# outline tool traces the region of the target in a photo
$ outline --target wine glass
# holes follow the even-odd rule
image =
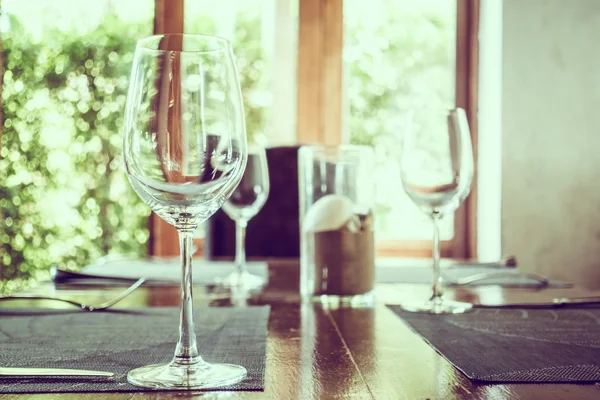
[[[260,211],[266,202],[269,194],[269,175],[265,149],[255,145],[249,147],[247,165],[241,181],[230,197],[223,205],[222,210],[236,223],[236,245],[235,262],[236,270],[223,279],[221,283],[227,286],[239,286],[250,289],[264,285],[264,279],[249,273],[246,267],[245,242],[245,233],[248,221]]]
[[[474,167],[470,134],[467,118],[463,109],[458,108],[451,110],[432,111],[424,109],[414,113],[404,139],[401,155],[401,175],[403,187],[410,199],[424,212],[431,217],[433,224],[433,287],[430,299],[424,302],[403,304],[402,308],[407,311],[440,314],[453,314],[466,312],[471,308],[472,304],[444,299],[444,290],[442,277],[440,273],[440,243],[439,224],[442,217],[455,211],[469,194],[474,172]]]
[[[124,123],[124,157],[126,172],[133,189],[160,217],[177,229],[180,241],[182,270],[179,338],[172,361],[163,365],[149,365],[129,371],[128,381],[135,385],[154,388],[191,389],[213,388],[238,383],[246,377],[246,368],[230,364],[209,364],[202,359],[197,348],[192,308],[192,238],[197,226],[219,209],[241,180],[247,159],[247,148],[244,115],[239,82],[230,44],[227,40],[210,36],[169,34],[153,36],[140,40],[136,47],[126,105]]]

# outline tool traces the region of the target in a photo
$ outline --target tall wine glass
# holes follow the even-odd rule
[[[471,304],[444,299],[444,288],[440,268],[440,245],[439,222],[443,216],[454,212],[469,194],[474,172],[474,167],[470,134],[467,118],[463,109],[458,109],[438,111],[422,110],[414,114],[411,124],[405,135],[401,155],[401,173],[403,188],[413,202],[430,217],[433,223],[433,283],[432,294],[429,300],[424,302],[403,304],[402,308],[408,311],[441,314],[466,312],[471,308]]]
[[[127,175],[134,190],[160,217],[177,229],[180,241],[182,270],[179,338],[172,361],[168,364],[144,366],[128,372],[128,380],[131,384],[147,387],[181,389],[213,388],[237,383],[246,377],[245,367],[228,364],[209,364],[202,359],[197,348],[192,308],[192,235],[198,225],[219,209],[238,184],[243,174],[247,159],[247,148],[243,108],[238,78],[229,41],[220,38],[198,35],[158,35],[140,40],[137,45],[134,58],[124,120],[124,156]]]
[[[221,281],[228,286],[239,286],[250,289],[264,285],[264,279],[249,273],[246,267],[245,242],[245,233],[248,221],[260,211],[266,202],[269,194],[269,175],[265,149],[259,146],[255,145],[249,147],[247,165],[242,180],[230,197],[223,205],[223,210],[236,223],[236,251],[235,260],[236,270]]]

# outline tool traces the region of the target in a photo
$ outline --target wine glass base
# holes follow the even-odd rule
[[[146,366],[131,370],[128,374],[127,379],[129,383],[140,387],[167,389],[179,390],[212,389],[235,384],[240,382],[246,378],[247,372],[245,368],[241,366],[230,364],[211,364],[204,362],[199,363],[195,365],[179,365],[172,362],[168,364],[159,364]]]
[[[472,304],[470,303],[447,300],[430,300],[422,302],[409,303],[401,304],[401,307],[404,311],[420,313],[439,314],[459,314],[469,312],[472,308]]]
[[[217,281],[218,284],[225,287],[229,287],[244,288],[249,290],[253,289],[257,289],[263,287],[266,283],[265,279],[258,276],[245,271],[241,272],[235,271],[228,275],[223,278],[219,278]]]

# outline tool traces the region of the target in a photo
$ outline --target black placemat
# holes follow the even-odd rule
[[[514,309],[476,309],[469,313],[458,315],[434,315],[404,312],[396,304],[389,307],[438,352],[469,378],[476,381],[500,383],[579,383],[600,381],[600,309],[560,309],[536,310]]]
[[[74,378],[53,379],[27,378],[0,378],[0,393],[116,392],[153,391],[128,384],[126,377],[128,371],[140,366],[171,361],[178,335],[179,310],[175,308],[154,308],[103,312],[68,311],[62,310],[0,309],[0,366],[70,368],[109,371],[115,373],[114,380],[106,380]],[[199,352],[207,362],[223,362],[243,365],[248,371],[247,379],[237,385],[228,387],[222,390],[264,390],[266,332],[269,311],[268,307],[229,308],[203,308],[194,310]]]

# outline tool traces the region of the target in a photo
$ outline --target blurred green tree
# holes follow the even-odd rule
[[[424,1],[372,0],[368,2],[346,0],[344,6],[344,58],[347,74],[348,129],[351,143],[373,146],[376,153],[377,171],[374,175],[376,186],[375,224],[378,238],[391,240],[420,238],[417,232],[424,230],[429,236],[430,224],[425,215],[418,212],[401,190],[397,190],[400,178],[397,162],[400,138],[412,110],[423,108],[451,107],[454,103],[455,83],[456,3],[452,1]],[[449,239],[453,233],[452,218],[445,218],[442,227],[442,234]],[[412,120],[413,127],[423,126],[426,121],[418,119],[425,113],[418,113]],[[432,162],[440,162],[436,154],[432,154]],[[425,228],[417,230],[417,225]]]
[[[244,105],[246,128],[249,142],[253,142],[259,135],[263,134],[269,117],[267,105],[255,100],[256,94],[261,92],[260,88],[268,77],[268,63],[266,62],[261,40],[261,16],[258,10],[250,10],[237,11],[235,18],[235,30],[232,45],[240,80],[240,84]],[[212,35],[216,34],[215,21],[205,14],[199,14],[186,20],[186,32]]]
[[[75,269],[109,253],[145,254],[149,233],[147,227],[148,208],[131,189],[121,168],[121,151],[123,114],[133,53],[137,39],[151,34],[151,24],[129,24],[109,13],[97,28],[81,36],[67,30],[51,29],[42,41],[36,41],[16,18],[10,17],[10,30],[3,35],[4,77],[2,100],[4,107],[4,125],[0,146],[0,251],[0,293],[15,290],[29,278],[39,279],[47,276],[50,264]],[[245,102],[262,76],[260,39],[253,27],[258,26],[257,21],[240,13],[235,43],[241,50],[237,58]],[[265,110],[247,105],[245,109],[249,133],[262,130],[265,124]],[[207,33],[214,31],[214,21],[200,18],[198,30]]]
[[[54,264],[69,268],[80,266],[110,251],[142,254],[149,234],[145,223],[150,211],[129,188],[126,178],[120,169],[121,129],[129,71],[137,38],[151,33],[149,26],[125,24],[110,13],[98,28],[81,37],[58,29],[50,31],[43,42],[35,42],[17,19],[11,18],[9,31],[3,36],[4,54],[4,84],[3,88],[4,122],[0,167],[0,179],[4,183],[0,189],[2,236],[0,279],[6,287],[8,280],[20,277],[41,277],[47,274],[48,267]]]
[[[350,1],[345,13],[345,32],[344,59],[349,70],[348,75],[349,130],[352,143],[376,146],[381,140],[397,134],[411,108],[422,106],[440,107],[454,104],[454,91],[455,83],[454,72],[456,19],[454,1],[446,2],[433,7],[431,2],[409,2],[389,0],[379,0],[371,4]]]

